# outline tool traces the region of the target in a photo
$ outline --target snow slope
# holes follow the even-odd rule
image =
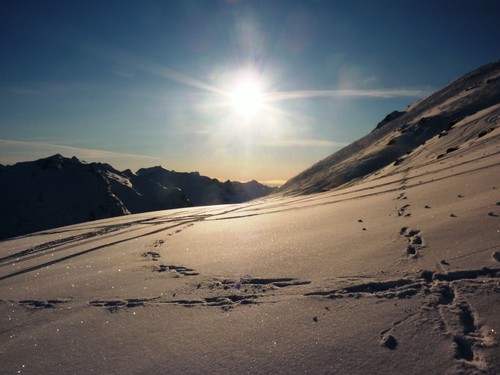
[[[478,136],[495,129],[500,99],[500,60],[476,70],[454,81],[441,90],[409,107],[404,113],[395,111],[386,117],[373,132],[330,156],[322,160],[290,180],[279,189],[280,192],[290,194],[307,194],[329,190],[366,176],[391,163],[401,163],[407,155],[417,151],[421,154],[426,153],[429,160],[452,151],[451,148],[461,148],[460,142],[468,142],[472,139],[461,137],[453,137],[455,144],[448,149],[428,149],[426,143],[430,140],[458,130],[453,130],[459,123],[463,129],[471,128],[472,136]],[[479,111],[483,113],[483,120],[476,118]],[[439,142],[440,146],[446,142]]]
[[[397,165],[389,164],[340,188],[316,194],[277,195],[242,204],[184,208],[118,217],[50,230],[0,242],[0,373],[50,374],[143,374],[148,373],[205,374],[499,374],[500,281],[500,149],[498,103],[465,116],[443,135],[429,138],[424,145],[416,146]],[[389,123],[372,133],[384,132],[388,139],[399,135]]]

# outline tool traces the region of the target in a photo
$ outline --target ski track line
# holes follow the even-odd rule
[[[202,215],[193,217],[193,219],[184,221],[177,224],[145,233],[137,236],[131,237],[101,245],[59,258],[34,266],[5,275],[0,276],[0,281],[34,271],[77,257],[83,255],[112,246],[133,240],[159,233],[181,226],[192,224],[196,222],[202,221],[210,217],[231,213],[241,209],[243,207],[236,207],[236,208],[214,213],[211,215]],[[152,219],[145,219],[148,221],[157,220],[157,217]],[[70,246],[70,249],[80,245],[78,244]],[[59,247],[58,251],[68,250],[66,249],[60,249]],[[112,236],[123,234],[121,232]],[[144,229],[142,228],[138,228],[137,230]],[[102,241],[102,238],[98,239]]]

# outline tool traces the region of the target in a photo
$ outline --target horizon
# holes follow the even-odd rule
[[[5,52],[1,63],[0,98],[4,104],[0,114],[0,164],[10,164],[47,157],[57,153],[84,161],[108,163],[119,170],[143,168],[160,165],[169,170],[199,173],[223,181],[286,181],[318,161],[367,134],[391,111],[400,110],[474,69],[499,59],[491,47],[498,42],[495,22],[500,16],[500,7],[494,0],[473,4],[466,1],[408,2],[403,5],[391,0],[376,4],[369,1],[341,4],[318,1],[220,1],[161,2],[151,1],[141,5],[122,5],[118,8],[94,1],[76,5],[30,2],[6,4],[0,23],[0,33]]]
[[[136,169],[124,168],[115,168],[115,166],[110,163],[103,162],[98,160],[96,161],[90,161],[84,160],[80,158],[75,155],[66,155],[59,153],[46,156],[32,160],[27,160],[19,161],[12,163],[8,164],[4,164],[0,163],[0,166],[4,166],[11,167],[17,164],[22,163],[31,163],[46,159],[52,158],[58,156],[68,159],[76,158],[80,163],[85,164],[99,163],[104,164],[109,164],[118,171],[122,173],[127,170],[131,170],[134,174],[138,173],[140,169],[144,169],[161,168],[170,172],[181,173],[197,173],[203,176],[218,180],[220,182],[224,182],[228,181],[235,182],[248,183],[246,182],[256,181],[262,184],[267,185],[273,187],[279,187],[287,181],[274,180],[266,181],[259,181],[254,179],[250,180],[242,181],[223,179],[216,177],[211,176],[207,176],[200,172],[195,170],[189,171],[181,171],[177,170],[169,169],[162,165],[152,165]]]

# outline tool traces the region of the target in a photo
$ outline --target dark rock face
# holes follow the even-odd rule
[[[398,111],[394,111],[389,114],[380,122],[379,122],[374,130],[374,131],[380,129],[387,124],[405,114],[405,113],[403,110],[402,112]]]
[[[193,206],[233,203],[239,203],[267,195],[273,191],[273,188],[263,185],[254,180],[246,183],[227,181],[223,183],[218,180],[203,176],[196,172],[178,172],[166,170],[161,167],[153,167],[141,169],[137,172],[137,176],[143,178],[156,182],[166,187],[176,187],[183,191]]]
[[[19,163],[13,166],[6,166],[0,173],[0,193],[2,198],[0,202],[0,209],[3,218],[0,230],[0,239],[46,229],[92,220],[122,215],[129,213],[127,209],[119,199],[112,193],[109,183],[100,172],[91,165],[84,164],[75,158],[67,159],[58,154],[54,156],[32,162]]]
[[[12,237],[47,229],[94,220],[129,214],[191,206],[242,202],[269,194],[274,189],[260,184],[255,181],[244,183],[227,181],[223,184],[217,180],[202,176],[198,172],[184,173],[168,171],[160,167],[142,169],[136,174],[129,170],[121,172],[104,163],[85,163],[75,158],[66,158],[58,154],[53,156],[35,161],[18,163],[12,166],[0,166],[0,210],[2,214],[2,225],[0,229],[0,239]]]

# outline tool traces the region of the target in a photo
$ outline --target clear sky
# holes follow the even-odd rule
[[[399,110],[473,69],[500,58],[500,2],[496,0],[461,1],[423,0],[344,0],[245,0],[37,1],[3,0],[0,5],[0,163],[7,164],[44,157],[56,153],[91,161],[109,162],[118,169],[147,167],[157,165],[179,171],[194,171],[223,180],[287,180],[316,162],[371,131],[388,112]]]

